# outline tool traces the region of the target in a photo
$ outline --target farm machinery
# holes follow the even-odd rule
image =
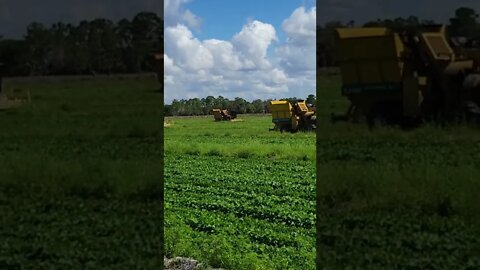
[[[364,117],[371,128],[378,121],[385,124],[417,125],[423,121],[433,120],[442,123],[467,119],[480,119],[480,50],[476,48],[463,48],[451,45],[446,36],[444,25],[421,26],[418,30],[395,31],[382,27],[336,28],[336,55],[342,78],[342,95],[347,97],[351,103],[345,115],[332,114],[331,121],[357,121]]]
[[[299,100],[291,102],[284,100],[274,100],[269,102],[269,108],[272,114],[272,122],[276,125],[271,130],[289,131],[292,132],[313,130],[316,129],[316,111],[315,107],[308,104],[303,100]]]
[[[223,110],[215,108],[216,109],[212,109],[212,113],[214,117],[215,121],[229,121],[234,119],[238,116],[237,115],[236,111],[233,111]]]

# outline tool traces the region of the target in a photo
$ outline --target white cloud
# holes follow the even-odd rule
[[[262,69],[266,69],[271,66],[269,62],[266,58],[268,48],[272,42],[272,41],[277,40],[276,32],[273,26],[269,24],[254,20],[243,27],[241,31],[234,36],[232,42],[241,55],[251,60],[255,63],[256,67]]]
[[[175,22],[166,22],[164,67],[165,99],[166,103],[170,103],[174,99],[203,98],[209,95],[217,96],[221,95],[228,98],[242,97],[246,100],[291,97],[295,96],[303,98],[315,92],[315,61],[316,57],[315,38],[315,8],[307,11],[303,8],[298,8],[282,23],[282,28],[288,39],[283,42],[278,40],[276,29],[271,24],[251,19],[229,40],[222,40],[216,39],[200,40],[195,37],[185,23]],[[171,9],[182,10],[182,6],[189,0],[171,0],[169,4]],[[273,49],[274,55],[268,55],[269,49]]]
[[[303,44],[309,44],[316,39],[316,7],[312,7],[309,11],[306,11],[304,7],[299,7],[294,11],[290,17],[285,20],[282,24],[282,28],[285,33],[289,36],[292,42]]]
[[[171,56],[176,64],[187,71],[191,71],[211,68],[214,64],[212,54],[198,39],[194,38],[191,31],[185,26],[180,24],[174,27],[170,27],[166,28],[164,36],[167,41],[165,44],[165,50],[168,56]]]
[[[296,74],[308,71],[315,70],[316,64],[316,7],[312,7],[310,10],[306,11],[304,7],[299,7],[282,24],[282,28],[288,37],[286,44],[279,46],[276,50],[279,65],[291,74]]]
[[[234,51],[233,45],[230,42],[221,40],[214,39],[210,39],[205,41],[204,42],[205,47],[209,49],[213,54],[215,65],[216,70],[237,70],[241,69],[244,65],[248,65],[241,62],[240,57],[238,53]]]
[[[166,87],[168,90],[169,86],[175,86],[175,85],[177,81],[175,80],[180,78],[183,72],[182,69],[176,66],[173,62],[173,61],[168,55],[164,54],[164,84],[168,87]]]
[[[184,9],[184,5],[191,1],[189,0],[164,0],[164,8],[165,22],[166,26],[173,26],[179,24],[185,24],[195,29],[199,29],[201,25],[201,19],[197,16],[187,9]]]

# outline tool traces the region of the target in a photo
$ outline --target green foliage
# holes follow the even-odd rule
[[[378,127],[370,131],[365,123],[329,123],[330,113],[344,113],[350,104],[340,93],[340,78],[319,76],[317,80],[318,94],[317,105],[318,111],[317,160],[318,164],[317,189],[319,228],[318,240],[320,244],[318,251],[320,263],[326,269],[346,269],[351,268],[372,269],[399,269],[407,267],[413,269],[433,268],[438,269],[475,269],[480,267],[480,229],[480,205],[477,192],[480,188],[479,176],[480,148],[478,127],[456,126],[441,128],[427,125],[407,132],[394,127]]]
[[[212,117],[166,118],[172,125],[165,129],[165,214],[166,252],[171,256],[181,256],[192,257],[214,267],[222,267],[228,269],[315,269],[315,194],[314,133],[303,133],[291,134],[267,131],[271,124],[271,116],[241,116],[239,122],[215,122]],[[312,158],[305,161],[301,159],[306,155]]]
[[[161,51],[163,35],[163,21],[156,13],[140,12],[131,20],[123,19],[116,23],[106,19],[100,18],[89,21],[82,21],[75,25],[58,22],[46,27],[41,23],[33,22],[27,26],[26,34],[23,40],[0,40],[0,60],[5,63],[4,75],[12,76],[29,75],[97,74],[150,72],[155,71],[155,65],[152,54]]]
[[[163,98],[153,90],[158,87],[155,79],[135,80],[59,80],[55,82],[43,81],[5,82],[5,88],[29,89],[33,98],[31,104],[26,104],[11,111],[0,112],[0,165],[0,240],[0,269],[76,269],[80,266],[84,269],[156,269],[163,263],[160,253],[162,234],[160,184],[162,153],[159,132],[162,127],[158,122],[161,112],[158,108]],[[134,125],[143,130],[142,136],[129,136]]]
[[[180,100],[174,99],[171,104],[165,105],[165,116],[195,116],[211,114],[212,109],[216,108],[219,109],[226,109],[230,111],[234,111],[239,114],[261,114],[270,112],[268,105],[270,100],[263,100],[257,99],[250,102],[241,98],[237,97],[233,100],[220,96],[217,98],[210,96],[200,99],[198,98],[188,99],[182,99]],[[315,104],[315,95],[309,95],[307,99],[313,103],[309,104]],[[281,99],[291,101],[298,100],[294,97],[292,98],[287,98]]]
[[[478,14],[473,9],[466,7],[459,7],[455,13],[455,17],[450,19],[450,33],[455,35],[478,38],[480,37],[478,33],[480,29],[480,25],[478,21],[477,22]]]
[[[271,115],[250,116],[240,115],[238,121],[228,122],[215,122],[213,116],[203,117],[167,117],[166,120],[171,125],[165,129],[166,134],[165,139],[165,150],[166,154],[182,155],[191,155],[195,156],[202,155],[224,157],[249,158],[288,159],[315,161],[315,132],[302,132],[294,134],[268,131],[273,125],[271,121]]]

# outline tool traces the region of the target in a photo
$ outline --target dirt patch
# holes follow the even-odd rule
[[[207,266],[202,263],[200,263],[196,260],[189,258],[180,257],[176,257],[171,259],[168,259],[164,257],[164,266],[165,270],[224,270],[226,269],[218,268],[211,268]]]
[[[10,99],[4,94],[0,94],[0,110],[3,110],[15,107],[20,105],[22,102],[18,100],[14,100]]]

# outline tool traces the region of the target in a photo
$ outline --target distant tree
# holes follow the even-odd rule
[[[216,109],[217,108],[227,108],[228,104],[229,104],[229,100],[223,97],[224,96],[219,96],[215,101],[214,105]]]
[[[66,44],[67,44],[65,49],[66,53],[66,64],[68,68],[69,73],[78,74],[83,74],[87,72],[92,69],[94,55],[91,55],[91,51],[89,47],[89,38],[90,26],[89,22],[85,21],[81,21],[77,26],[69,25],[69,33]]]
[[[204,114],[209,114],[213,108],[215,104],[215,98],[212,96],[207,96],[204,100],[205,107]]]
[[[382,21],[378,20],[376,21],[369,21],[363,24],[363,27],[378,27],[383,26]]]
[[[432,25],[436,24],[436,22],[432,20],[422,20],[421,23],[423,25]]]
[[[259,99],[257,99],[253,101],[252,104],[254,112],[255,113],[264,113],[265,109],[265,102]]]
[[[172,105],[169,105],[165,104],[164,107],[164,115],[167,116],[172,116],[173,114]]]
[[[28,59],[27,66],[30,74],[48,74],[48,68],[51,62],[52,46],[52,39],[51,34],[48,29],[43,26],[43,24],[34,22],[27,26],[27,33],[25,37],[25,41],[27,45],[27,49]]]
[[[232,109],[236,110],[238,113],[243,114],[247,113],[248,105],[247,101],[245,99],[238,97],[237,96],[234,100],[233,104]]]
[[[66,45],[67,38],[69,34],[69,28],[64,24],[60,22],[53,24],[49,30],[51,39],[50,47],[51,51],[51,56],[49,66],[49,73],[56,74],[64,74],[66,70]]]
[[[174,99],[171,104],[166,104],[165,107],[164,112],[166,116],[179,116],[202,115],[207,115],[211,113],[211,108],[234,110],[241,114],[250,113],[270,113],[268,105],[271,99],[265,100],[257,99],[250,102],[242,98],[238,97],[232,100],[219,96],[217,99],[212,96],[208,96],[205,98],[182,99],[180,100]],[[281,99],[283,100],[294,101],[299,100],[295,97]],[[314,95],[309,95],[307,99],[311,99],[315,97]]]
[[[20,40],[3,39],[5,40],[0,41],[0,60],[4,65],[2,68],[2,76],[29,75],[29,70],[26,65],[28,60],[27,51],[27,47],[25,41]]]
[[[131,27],[133,52],[133,68],[135,72],[152,69],[154,65],[150,53],[159,51],[160,47],[160,42],[162,22],[155,12],[141,12],[135,16],[131,23]]]
[[[455,12],[455,17],[450,19],[450,26],[449,30],[451,35],[456,36],[463,36],[471,38],[474,37],[479,37],[480,35],[478,32],[480,29],[477,19],[479,15],[473,9],[466,7],[459,7]]]
[[[117,37],[115,34],[115,26],[110,20],[102,19],[95,19],[88,24],[88,34],[87,41],[90,58],[90,64],[89,68],[92,73],[110,73],[118,66],[117,61],[119,54],[117,50]]]
[[[324,27],[317,27],[317,58],[319,62],[319,67],[326,67],[335,66],[334,50],[335,52],[335,29],[339,27],[345,27],[345,25],[338,21],[335,21],[326,23]]]
[[[316,99],[315,95],[311,94],[307,97],[306,101],[308,104],[312,104],[315,105],[316,103]]]
[[[170,106],[171,110],[171,116],[176,116],[181,115],[182,109],[182,105],[180,101],[176,99],[174,99],[171,104]]]
[[[126,19],[121,19],[117,24],[115,28],[115,32],[117,37],[117,45],[116,43],[117,48],[120,52],[120,66],[117,68],[123,72],[132,72],[134,71],[133,67],[135,62],[134,51],[132,42],[133,40],[133,35],[132,31],[131,22]]]
[[[162,51],[163,45],[163,20],[154,13],[142,12],[136,15],[131,22],[127,19],[123,19],[116,23],[106,19],[100,18],[89,21],[83,20],[76,25],[57,22],[48,27],[40,23],[34,22],[28,25],[23,39],[17,42],[22,45],[17,48],[10,47],[12,40],[0,39],[0,46],[9,47],[8,56],[4,49],[0,54],[13,59],[17,59],[14,65],[22,67],[8,68],[9,74],[47,75],[70,74],[83,74],[133,72],[155,71],[156,63],[151,54]]]
[[[370,21],[365,23],[363,27],[386,27],[393,30],[394,31],[400,32],[405,31],[413,31],[417,29],[421,24],[420,20],[418,17],[414,16],[410,16],[406,18],[398,17],[392,20],[393,19],[378,19],[375,21]]]
[[[195,98],[187,101],[187,104],[189,112],[190,112],[189,115],[202,115],[203,112],[201,104],[201,100],[199,98]]]

